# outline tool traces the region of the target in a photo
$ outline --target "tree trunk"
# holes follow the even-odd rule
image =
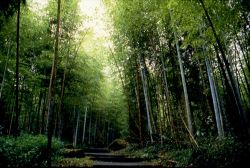
[[[222,59],[225,65],[227,74],[229,79],[228,79],[232,90],[233,96],[234,94],[235,103],[241,119],[242,125],[242,129],[246,130],[249,135],[250,131],[248,128],[248,121],[247,116],[242,106],[242,102],[239,94],[237,90],[237,89],[233,76],[231,72],[230,65],[227,59],[223,48],[220,40],[217,34],[212,21],[206,8],[203,0],[199,0],[205,13],[207,19],[209,23],[212,30],[214,36],[219,49],[222,57]]]
[[[236,73],[236,78],[237,84],[239,88],[239,92],[241,96],[242,94],[242,100],[245,104],[246,106],[244,107],[248,108],[249,107],[248,102],[248,101],[250,97],[246,96],[249,95],[248,91],[246,87],[246,83],[245,85],[244,80],[242,77],[240,72],[236,66],[238,65],[235,65]],[[242,83],[242,87],[239,86],[241,85]],[[239,83],[241,82],[241,84]]]
[[[96,117],[94,125],[93,139],[93,143],[95,146],[96,140],[97,126],[97,122],[98,118]]]
[[[19,108],[19,36],[20,20],[20,0],[18,0],[18,5],[17,22],[17,26],[16,43],[16,80],[15,97],[15,109],[16,115],[14,127],[14,133],[15,137],[17,137],[19,133],[18,127],[19,125],[19,117],[20,113]]]
[[[136,68],[137,66],[136,71],[136,84],[135,88],[136,98],[136,102],[138,113],[138,119],[139,125],[138,123],[139,129],[139,137],[141,146],[143,146],[142,130],[142,115],[141,108],[140,97],[139,78],[139,67],[137,63],[136,66],[137,64]]]
[[[230,95],[226,95],[230,97],[227,98],[230,99],[230,103],[231,101],[235,101],[235,97],[233,93],[232,88],[230,84],[230,82],[227,77],[227,75],[222,62],[221,58],[219,56],[219,52],[216,46],[214,45],[215,50],[216,54],[216,57],[219,64],[220,69],[219,67],[221,79],[222,82],[224,77],[225,86],[222,84],[224,92],[226,92]],[[233,110],[229,110],[226,112],[230,113],[229,117],[231,121],[231,124],[233,124],[235,128],[240,124],[242,128],[244,124],[243,125],[242,120],[239,120],[236,122],[235,123],[235,119],[239,118],[240,117],[240,113],[236,114],[236,116],[233,112],[238,109],[231,109]],[[245,131],[241,129],[237,129],[235,133],[239,134],[239,131]],[[233,108],[235,104],[227,104],[231,107],[229,108]],[[238,121],[239,121],[241,122],[239,123]],[[226,96],[225,94],[224,97]],[[236,106],[235,108],[237,108]]]
[[[212,97],[214,109],[216,121],[217,129],[219,137],[224,137],[224,133],[222,123],[221,112],[219,102],[218,103],[218,98],[216,93],[217,89],[216,91],[214,83],[213,75],[210,64],[209,63],[207,59],[206,59],[205,63],[206,61],[207,72],[209,80],[210,86]]]
[[[160,56],[162,67],[163,78],[164,84],[164,91],[166,98],[166,106],[167,116],[166,114],[167,120],[168,121],[171,131],[172,136],[173,134],[173,127],[171,113],[170,98],[168,86],[167,77],[165,64],[162,52],[160,55]]]
[[[52,67],[50,80],[48,98],[48,111],[47,126],[47,130],[48,142],[47,147],[48,157],[48,161],[47,163],[49,167],[51,166],[51,162],[52,148],[51,150],[52,144],[53,129],[54,123],[54,114],[55,96],[55,89],[56,77],[57,61],[59,49],[59,39],[60,21],[60,16],[61,0],[58,0],[57,17],[57,25],[56,30],[55,41],[54,54]]]
[[[7,58],[6,59],[4,71],[3,78],[1,83],[0,94],[0,99],[1,101],[2,93],[4,85],[6,72],[9,59],[9,57],[11,46],[11,42],[10,42],[7,53]]]
[[[57,114],[57,120],[58,118],[57,125],[58,131],[57,133],[58,137],[61,137],[62,129],[62,115],[63,101],[64,95],[65,83],[66,73],[66,69],[64,69],[62,82],[61,87],[61,92],[60,99],[59,108]]]
[[[46,106],[47,103],[45,102],[47,102],[46,97],[47,97],[46,92],[47,92],[45,87],[44,91],[43,104],[42,113],[41,124],[40,133],[43,134],[44,134],[45,130],[44,127],[45,129],[45,120]]]
[[[245,62],[249,73],[250,73],[250,64],[248,59],[246,58],[248,58],[247,53],[247,51],[245,52],[243,47],[238,36],[236,31],[234,29],[234,33],[238,42],[238,44],[240,48]]]
[[[188,95],[186,82],[183,68],[181,57],[178,41],[176,33],[174,28],[173,27],[175,40],[177,53],[179,63],[179,67],[180,67],[182,83],[184,94],[186,110],[187,118],[189,132],[193,138],[194,135],[193,132],[192,120],[192,117],[190,109],[190,104]]]
[[[43,95],[42,90],[40,90],[39,97],[38,106],[36,112],[37,110],[36,123],[36,133],[39,133],[40,127],[40,114],[42,101]]]
[[[73,147],[76,148],[78,135],[78,129],[79,125],[80,113],[78,108],[77,113],[77,118],[75,130],[74,133],[75,131],[74,135],[73,140]],[[74,114],[75,112],[75,106],[74,108]]]
[[[147,79],[145,72],[145,67],[143,61],[143,57],[142,59],[141,55],[139,55],[139,63],[140,67],[139,67],[140,69],[143,87],[144,94],[146,106],[146,111],[147,115],[148,127],[150,136],[150,140],[152,144],[153,142],[153,138],[152,136],[153,132],[152,134],[151,119],[150,114],[149,107],[148,92]]]
[[[110,124],[108,119],[107,131],[106,138],[107,143],[106,141],[107,146],[109,143],[109,136]]]
[[[11,111],[11,120],[9,126],[8,134],[10,135],[12,131],[12,126],[13,120],[14,110],[13,112],[14,107]],[[14,103],[13,102],[13,104],[14,104]]]
[[[87,107],[85,107],[85,111],[84,122],[83,127],[82,140],[82,145],[84,143],[85,137],[86,124],[87,112]]]
[[[88,134],[89,132],[88,139],[88,145],[91,145],[91,123],[92,117],[92,113],[91,113],[89,121],[89,128],[88,132],[89,130]]]
[[[237,61],[237,56],[238,58],[238,62],[239,60],[240,67],[242,71],[246,85],[246,88],[247,94],[250,94],[250,87],[247,77],[245,70],[243,66],[242,60],[241,60],[239,52],[237,49],[236,42],[234,42],[234,46],[236,54],[235,55],[235,61]],[[236,70],[237,69],[237,65],[235,65]],[[242,82],[244,82],[243,80]],[[242,52],[243,54],[243,51]]]

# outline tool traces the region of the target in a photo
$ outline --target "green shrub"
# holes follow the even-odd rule
[[[242,167],[246,162],[247,164],[250,153],[250,146],[249,141],[245,142],[242,142],[232,137],[227,137],[223,139],[213,139],[208,142],[203,142],[200,147],[200,148],[194,151],[192,158],[190,161],[193,165],[201,167],[226,167],[230,166],[231,167]]]
[[[215,138],[211,137],[206,139],[200,139],[198,143],[200,148],[187,148],[181,149],[177,148],[176,150],[163,150],[159,153],[160,161],[164,166],[169,167],[177,166],[178,167],[217,167],[243,167],[248,162],[250,154],[250,141],[248,140],[242,142],[238,139],[231,137],[226,137],[222,139]]]
[[[127,156],[132,158],[136,158],[148,160],[156,159],[158,156],[158,152],[159,152],[161,148],[160,145],[152,145],[145,147],[140,147],[140,145],[136,144],[128,144],[128,145],[125,149],[120,151],[119,154]]]
[[[184,167],[188,166],[191,159],[192,158],[193,150],[192,148],[188,148],[190,149],[185,149],[179,150],[181,149],[175,150],[171,150],[173,151],[167,152],[167,151],[161,154],[163,156],[159,157],[161,158],[161,164],[162,164],[167,167],[171,167],[175,166],[180,167]]]
[[[25,166],[42,166],[42,167],[46,165],[46,161],[47,157],[46,156],[47,140],[46,136],[42,135],[39,135],[35,136],[27,134],[24,134],[16,138],[9,136],[4,136],[0,137],[0,159],[1,161],[0,166],[8,166],[12,167]],[[52,149],[53,147],[53,156],[56,156],[60,150],[58,150],[62,147],[62,143],[58,140],[54,139],[53,142]]]

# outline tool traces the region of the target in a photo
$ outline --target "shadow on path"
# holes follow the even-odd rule
[[[91,148],[84,150],[80,150],[77,155],[78,156],[67,156],[70,157],[88,157],[95,162],[93,162],[93,167],[162,167],[162,166],[156,163],[148,162],[141,158],[131,158],[124,156],[120,155],[116,155],[113,153],[109,152],[107,148]]]

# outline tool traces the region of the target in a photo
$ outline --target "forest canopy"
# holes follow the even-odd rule
[[[0,1],[0,136],[18,136],[23,134],[46,135],[48,139],[49,156],[53,136],[71,144],[75,147],[79,145],[105,147],[118,138],[122,138],[129,142],[138,144],[142,147],[155,144],[165,145],[170,143],[178,148],[185,146],[197,148],[206,139],[232,137],[243,139],[250,135],[250,55],[250,1],[246,0],[143,0],[73,0],[69,1],[61,0],[48,0],[44,1],[32,0]]]

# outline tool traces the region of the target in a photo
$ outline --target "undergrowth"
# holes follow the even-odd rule
[[[45,167],[47,163],[46,164],[47,156],[46,152],[47,144],[47,140],[46,136],[42,135],[36,135],[36,136],[28,134],[23,134],[21,135],[15,139],[14,137],[10,136],[1,136],[0,139],[0,167],[35,167],[33,166]],[[51,159],[56,158],[56,157],[60,151],[63,145],[59,140],[55,139],[53,139],[52,149],[52,154],[53,158]]]
[[[221,139],[215,138],[198,139],[198,147],[186,146],[171,147],[171,144],[165,144],[162,146],[158,144],[151,145],[142,148],[136,144],[129,144],[127,148],[119,151],[118,154],[122,154],[131,157],[138,158],[142,158],[146,160],[157,160],[157,162],[167,167],[220,167],[235,167],[242,166],[246,164],[249,158],[250,154],[250,141],[246,140],[243,142],[233,137],[226,137]]]
[[[85,157],[81,158],[62,158],[58,159],[55,163],[54,161],[54,165],[51,166],[56,167],[92,167],[93,165],[93,161],[88,157]]]

